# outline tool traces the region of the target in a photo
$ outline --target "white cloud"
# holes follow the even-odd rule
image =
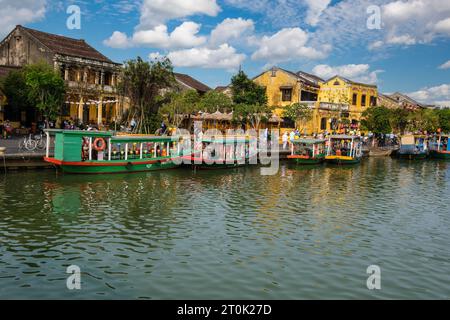
[[[41,20],[45,17],[47,2],[46,0],[23,0],[19,1],[15,0],[0,0],[0,36],[3,37],[13,30],[16,25],[21,24],[25,24],[30,23]]]
[[[388,44],[399,45],[412,45],[416,44],[416,39],[413,37],[407,34],[398,36],[393,35],[388,37],[386,41]]]
[[[374,42],[370,44],[369,43],[368,49],[371,50],[376,50],[381,48],[386,44],[382,41],[376,41]]]
[[[305,0],[306,4],[308,5],[308,9],[306,18],[306,22],[310,25],[315,26],[319,23],[322,12],[328,7],[331,2],[331,0]]]
[[[227,18],[216,26],[214,30],[212,30],[210,38],[210,43],[219,45],[220,44],[226,43],[230,40],[238,38],[250,33],[254,31],[254,22],[250,19],[245,20],[241,18],[233,19]]]
[[[440,66],[439,65],[439,69],[450,69],[450,60],[446,62]]]
[[[205,47],[174,51],[169,53],[168,57],[176,67],[189,67],[212,68],[235,70],[241,65],[245,58],[245,55],[237,53],[236,49],[226,44],[222,44],[217,49],[213,49]]]
[[[156,48],[185,48],[198,46],[203,44],[206,42],[206,38],[201,36],[197,36],[202,25],[189,21],[183,23],[175,29],[169,35],[167,25],[160,25],[150,30],[144,30],[138,31],[133,35],[132,42],[137,45],[143,45]]]
[[[122,49],[130,47],[132,44],[125,33],[118,31],[114,31],[111,37],[103,41],[103,44],[110,47],[115,48],[120,48]]]
[[[325,64],[315,66],[313,69],[312,73],[324,79],[328,79],[336,75],[343,76],[341,77],[347,78],[353,81],[370,84],[376,84],[378,81],[378,74],[382,72],[381,70],[370,71],[370,65],[366,64],[351,64],[333,67]]]
[[[299,28],[285,28],[271,36],[263,36],[259,41],[259,46],[252,56],[252,59],[257,60],[266,60],[270,62],[280,62],[293,60],[297,60],[302,58],[309,59],[318,59],[325,58],[331,49],[329,46],[324,46],[319,50],[306,45],[310,36],[306,32]]]
[[[131,39],[124,33],[117,31],[114,32],[111,37],[103,42],[106,45],[115,48],[126,48],[134,46],[146,46],[154,48],[186,48],[198,46],[204,44],[206,41],[206,37],[196,35],[200,32],[201,25],[193,22],[187,21],[178,26],[170,34],[166,25],[160,25],[148,30],[142,30],[135,32]]]
[[[446,33],[450,35],[450,18],[448,18],[443,20],[442,20],[438,22],[435,26],[435,30],[438,32]]]
[[[200,15],[217,16],[221,9],[215,0],[144,0],[141,7],[141,12],[140,23],[138,27],[139,30],[147,29],[151,29],[173,19],[177,19],[195,15]]]
[[[408,95],[422,103],[429,104],[434,104],[444,106],[450,106],[450,84],[443,84],[438,86],[432,87],[427,87],[417,91],[409,93]]]

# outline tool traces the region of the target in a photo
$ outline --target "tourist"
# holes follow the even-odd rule
[[[283,136],[282,137],[283,146],[283,150],[286,150],[287,148],[288,140],[289,138],[287,132],[284,132]]]
[[[136,121],[133,117],[130,123],[131,131],[134,132],[137,125]]]

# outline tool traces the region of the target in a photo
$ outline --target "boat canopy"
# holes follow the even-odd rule
[[[333,139],[348,140],[354,140],[362,138],[359,136],[343,135],[333,135],[329,137],[331,138],[329,139]]]
[[[321,144],[326,142],[328,140],[318,139],[298,139],[293,141],[294,144],[307,144],[311,145],[316,144]]]

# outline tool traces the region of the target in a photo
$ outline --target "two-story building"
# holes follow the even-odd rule
[[[28,64],[38,63],[43,61],[54,67],[56,71],[60,73],[67,85],[67,94],[65,103],[61,108],[61,119],[68,119],[77,120],[88,123],[108,124],[121,114],[122,102],[117,93],[116,86],[118,82],[122,64],[115,63],[92,47],[84,41],[47,33],[18,25],[0,44],[0,65],[7,67],[22,67]]]
[[[335,76],[330,79],[321,83],[318,97],[316,118],[314,120],[314,132],[321,132],[326,131],[330,132],[339,130],[343,128],[358,130],[363,112],[369,107],[377,105],[378,93],[377,85],[372,85],[355,82],[340,76]]]

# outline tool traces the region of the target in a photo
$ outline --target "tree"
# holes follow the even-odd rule
[[[405,109],[392,109],[391,111],[390,109],[389,120],[390,124],[394,132],[396,132],[402,134],[404,133],[408,125],[408,117],[410,113],[411,112]]]
[[[266,105],[254,105],[242,104],[238,104],[234,106],[233,118],[233,122],[238,123],[244,124],[248,123],[252,128],[252,129],[259,130],[262,123],[267,122],[271,114],[271,109]]]
[[[378,106],[372,107],[363,112],[363,118],[361,122],[362,127],[376,134],[386,134],[392,132],[392,128],[390,120],[391,112],[389,109],[383,106]]]
[[[268,99],[267,100],[266,90],[264,87],[260,86],[250,79],[248,77],[243,71],[239,71],[239,73],[232,77],[231,82],[231,89],[233,97],[233,101],[235,104],[256,105],[267,105]]]
[[[199,111],[209,112],[212,113],[216,111],[227,112],[231,112],[233,105],[232,99],[223,93],[212,90],[204,94],[201,98],[198,105]]]
[[[313,112],[307,105],[298,103],[294,103],[289,106],[286,107],[283,112],[283,117],[291,120],[296,123],[300,121],[301,127],[305,127],[307,122],[312,119]]]
[[[121,81],[118,86],[119,93],[123,96],[129,97],[131,106],[129,117],[135,119],[137,123],[135,132],[147,133],[154,132],[156,122],[151,119],[157,117],[159,108],[166,102],[164,92],[175,86],[175,78],[173,72],[173,67],[171,61],[167,58],[160,59],[149,62],[144,62],[140,56],[136,59],[125,62]]]
[[[438,119],[439,123],[439,127],[443,132],[450,133],[450,109],[442,109],[440,110],[436,110],[436,112]]]
[[[23,110],[31,109],[32,106],[28,98],[28,91],[24,72],[21,69],[16,71],[11,71],[0,83],[0,89],[5,96],[10,110],[16,114],[20,114],[20,111]]]
[[[61,108],[64,101],[66,90],[64,81],[61,77],[52,67],[45,63],[37,63],[39,64],[30,65],[25,67],[24,72],[27,89],[28,100],[35,105],[38,110],[42,113],[46,120],[47,126],[48,128],[48,121],[54,121],[58,117]]]
[[[162,106],[159,111],[160,115],[167,118],[169,121],[169,123],[177,128],[179,128],[185,117],[190,115],[198,110],[198,104],[200,100],[199,94],[194,90],[191,90],[182,92],[170,94],[170,101]]]
[[[428,109],[419,109],[410,113],[408,117],[408,127],[407,125],[408,130],[414,132],[419,131],[436,132],[439,127],[439,118],[437,114],[434,110]]]

